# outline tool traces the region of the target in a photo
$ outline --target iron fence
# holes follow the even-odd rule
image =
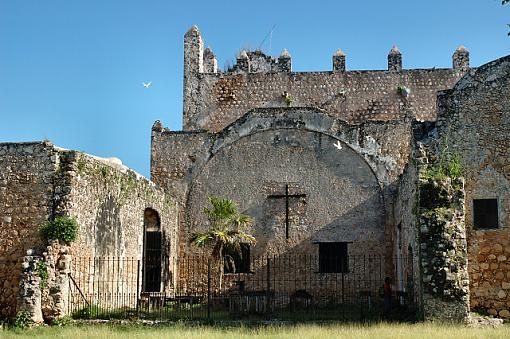
[[[413,315],[416,303],[413,282],[412,260],[373,256],[351,256],[344,260],[307,255],[286,255],[251,259],[249,264],[235,265],[231,257],[218,260],[197,256],[170,260],[161,257],[161,276],[144,273],[144,259],[130,258],[74,258],[70,280],[69,311],[76,318],[131,318],[183,320],[220,320],[237,319],[260,320],[267,319],[290,320],[339,320],[360,321],[377,320],[383,318],[407,318]],[[391,279],[392,292],[389,306],[384,307],[383,286],[386,277]],[[402,265],[398,270],[395,263]]]

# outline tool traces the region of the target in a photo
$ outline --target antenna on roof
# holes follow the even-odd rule
[[[271,29],[266,35],[260,44],[258,48],[258,50],[260,50],[263,44],[267,39],[269,36],[269,55],[271,55],[272,34],[276,26],[276,24],[274,24]]]

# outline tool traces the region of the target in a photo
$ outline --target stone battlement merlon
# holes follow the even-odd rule
[[[219,70],[217,64],[217,59],[210,46],[204,49],[203,39],[197,26],[193,26],[185,35],[184,39],[185,49],[185,67],[190,71],[201,73],[223,73],[227,74],[243,72],[249,73],[270,72],[291,72],[292,59],[290,54],[285,48],[277,58],[267,55],[261,50],[250,51],[246,50],[241,50],[236,59],[236,64],[224,71]],[[452,69],[464,69],[469,68],[469,51],[461,44],[455,51],[452,56]],[[402,71],[402,53],[395,44],[388,53],[388,71]],[[337,49],[332,58],[332,71],[346,71],[346,55],[341,49]]]
[[[345,53],[339,48],[332,57],[332,70],[317,72],[292,72],[292,56],[285,49],[278,58],[269,56],[260,51],[240,51],[236,64],[224,73],[218,70],[216,58],[211,48],[204,49],[203,39],[197,27],[193,26],[184,36],[184,131],[198,130],[219,131],[242,116],[246,112],[255,108],[260,108],[300,106],[313,107],[326,111],[330,115],[350,123],[358,123],[366,120],[381,121],[393,120],[405,115],[413,116],[419,120],[435,120],[436,112],[436,92],[451,88],[469,69],[469,52],[461,45],[452,56],[453,68],[407,69],[402,67],[402,52],[395,46],[388,52],[388,66],[386,70],[347,70]]]

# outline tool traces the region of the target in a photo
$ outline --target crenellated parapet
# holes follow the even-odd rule
[[[242,50],[239,54],[236,60],[236,63],[231,70],[227,71],[227,73],[258,73],[281,72],[291,72],[291,57],[288,51],[284,49],[279,57],[275,58],[267,55],[263,52],[259,50],[251,51]]]
[[[347,70],[345,53],[339,48],[332,57],[332,70],[315,72],[293,72],[292,67],[292,57],[285,48],[278,57],[270,56],[259,50],[253,51],[241,50],[237,56],[235,64],[223,71],[218,69],[216,57],[211,48],[204,49],[204,42],[197,27],[193,26],[184,36],[184,130],[189,131],[196,130],[219,131],[244,115],[247,111],[257,108],[302,107],[314,107],[326,112],[330,115],[349,123],[358,123],[366,121],[386,121],[408,116],[421,120],[436,120],[436,92],[449,89],[465,74],[469,71],[469,52],[463,47],[458,47],[453,56],[453,68],[407,69],[403,67],[403,55],[395,45],[389,52],[387,57],[388,67],[383,70]]]

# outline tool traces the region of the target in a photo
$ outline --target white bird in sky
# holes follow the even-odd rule
[[[339,140],[338,139],[336,144],[333,145],[338,149],[341,150],[342,148],[342,146]]]
[[[149,88],[151,86],[152,82],[148,82],[148,83],[143,82],[143,86],[146,88]]]

